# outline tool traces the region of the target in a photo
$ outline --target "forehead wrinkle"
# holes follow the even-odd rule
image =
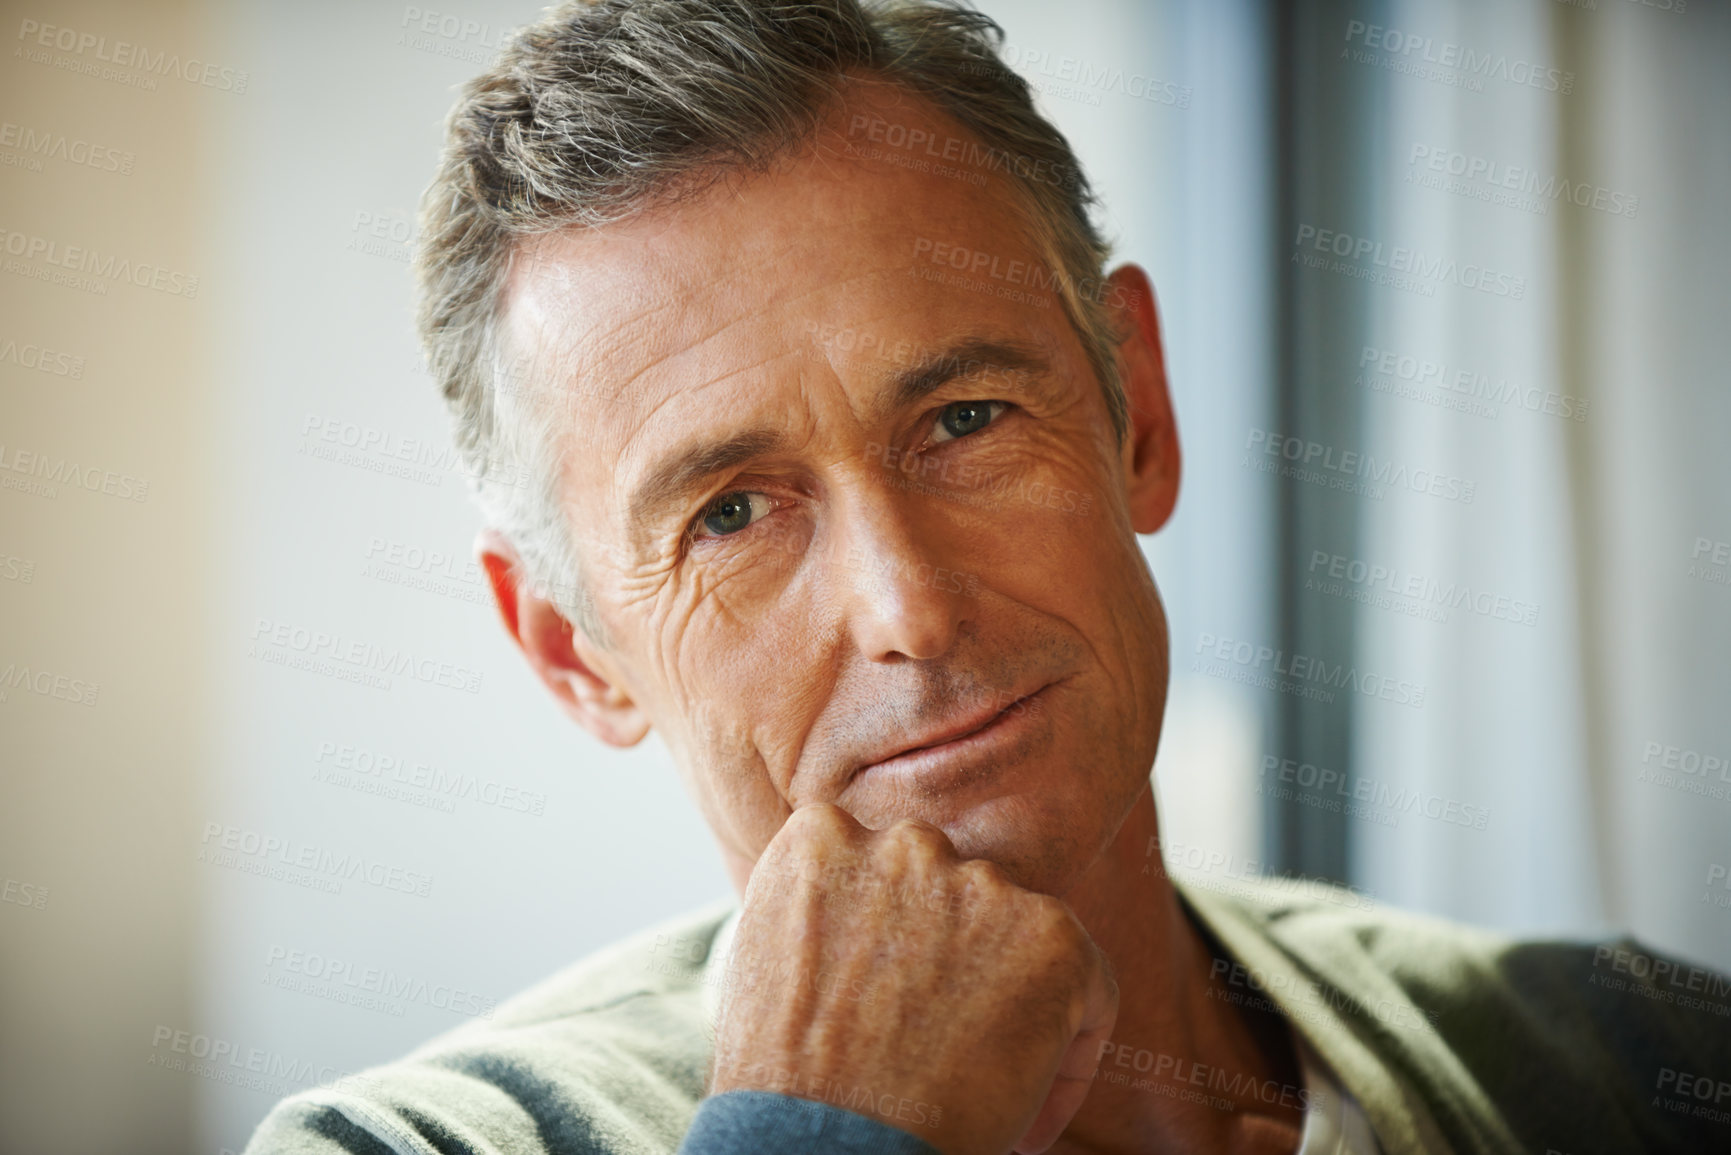
[[[760,320],[768,308],[799,300],[822,291],[816,288],[798,293],[787,292],[757,304],[741,303],[730,316],[717,318],[710,328],[682,339],[678,347],[661,349],[618,381],[610,396],[617,402],[633,383],[655,370],[693,354],[744,324]],[[652,328],[655,313],[676,308],[672,301],[655,309],[629,318],[603,332],[591,329],[590,339],[601,343],[603,347],[621,350],[632,346],[632,332]],[[798,355],[791,340],[787,349],[767,353],[754,363],[730,367],[685,389],[699,388],[786,357]],[[680,391],[671,395],[658,399],[650,410],[638,418],[639,428]],[[822,288],[830,288],[841,282],[833,282]],[[722,299],[734,296],[723,293]]]
[[[678,348],[660,352],[622,381],[615,392],[616,398],[643,376],[690,355],[701,355],[700,349],[743,325],[759,320],[768,308],[798,302],[861,279],[885,275],[882,270],[873,269],[845,278],[798,290],[787,288],[777,293],[767,302],[757,305],[743,304],[733,316],[719,321],[713,328]],[[626,435],[617,452],[622,457],[649,434],[655,417],[673,401],[790,358],[802,359],[798,336],[785,335],[785,348],[775,348],[749,363],[730,366],[707,378],[668,389],[636,418],[634,428]],[[800,373],[802,392],[806,384],[802,372]]]
[[[693,271],[688,265],[672,264],[657,267],[655,263],[643,261],[635,250],[626,281],[638,281],[645,269],[651,270],[651,282],[655,287],[647,306],[621,319],[614,325],[596,324],[583,338],[606,343],[624,329],[649,324],[659,313],[681,310],[686,303],[678,298],[696,286],[714,286],[718,281],[733,280],[785,263],[791,251],[800,247],[791,239],[768,251],[761,245],[755,247],[759,255],[751,265],[740,262],[738,247],[713,256],[725,256],[730,277],[716,277],[713,270]],[[569,273],[584,266],[607,265],[615,244],[631,242],[632,222],[626,222],[603,234],[600,255],[587,258],[576,252],[553,259],[566,266],[559,280],[577,293],[583,292]],[[657,214],[651,235],[637,242],[654,256],[659,238],[674,229],[676,217],[662,218]],[[690,246],[676,238],[660,247],[665,253],[676,255]],[[616,290],[620,278],[609,278],[608,290]]]
[[[711,388],[732,384],[742,375],[752,373],[772,363],[798,355],[790,351],[771,353],[751,363],[729,367],[706,379],[674,386],[650,403],[649,408],[638,418],[636,426],[625,438],[618,451],[618,456],[623,458],[640,442],[654,431],[650,428],[656,416],[669,405]],[[657,358],[657,363],[674,360],[683,353],[693,351],[686,349]],[[645,372],[655,366],[645,366]],[[641,375],[636,373],[632,380]]]
[[[666,285],[638,310],[609,324],[604,319],[574,339],[578,342],[599,345],[602,349],[630,346],[633,332],[656,329],[656,321],[670,312],[679,313],[685,303],[677,300],[671,286]],[[682,287],[689,288],[695,279],[713,285],[720,281],[736,281],[749,275],[785,267],[788,262],[828,256],[828,249],[812,252],[813,245],[805,238],[795,236],[772,248],[757,246],[760,257],[751,264],[729,263],[729,278],[685,276]],[[770,298],[756,306],[756,312],[767,306],[783,306],[872,277],[881,277],[892,271],[901,258],[885,256],[891,263],[835,279],[826,279],[822,284],[795,290],[780,277],[758,277],[758,283],[778,287]],[[642,243],[652,245],[674,229],[682,213],[697,211],[701,206],[669,206],[665,215],[657,212],[623,226],[628,231],[633,223],[648,227],[650,234]],[[517,275],[528,281],[529,287],[557,282],[561,292],[581,292],[566,268],[559,277],[548,276],[536,281],[525,265]],[[574,254],[545,257],[544,264],[580,265],[586,262]],[[678,273],[687,271],[676,269],[656,281],[678,283]],[[544,331],[550,322],[546,310],[535,310]],[[713,336],[713,332],[695,334],[691,343],[699,343]],[[744,187],[732,191],[732,199],[744,203]],[[540,253],[558,244],[557,238],[538,245]],[[753,312],[752,306],[742,304],[739,313]],[[881,216],[900,222],[900,218],[885,211]],[[739,253],[731,249],[726,255],[731,262]],[[612,238],[624,239],[628,234],[614,231]],[[667,244],[670,249],[678,245],[677,239]],[[539,256],[531,265],[544,263]],[[720,326],[725,328],[737,315]],[[627,379],[615,393],[622,392]]]

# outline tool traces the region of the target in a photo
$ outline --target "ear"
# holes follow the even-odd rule
[[[475,553],[486,575],[506,630],[538,676],[572,719],[602,742],[627,748],[641,741],[651,727],[648,718],[619,683],[606,658],[531,582],[514,548],[500,532],[487,527],[477,535]]]
[[[1164,526],[1173,512],[1181,485],[1181,453],[1169,391],[1158,312],[1151,282],[1143,269],[1129,263],[1116,269],[1106,280],[1108,300],[1119,333],[1118,364],[1128,408],[1129,436],[1122,455],[1133,528],[1139,533],[1152,534]]]

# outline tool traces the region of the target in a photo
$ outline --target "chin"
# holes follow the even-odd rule
[[[1110,845],[1129,807],[1111,814],[1102,809],[1099,797],[1062,800],[1048,796],[1011,794],[975,806],[947,821],[939,823],[963,859],[983,859],[996,863],[1017,886],[1062,898],[1078,883]]]

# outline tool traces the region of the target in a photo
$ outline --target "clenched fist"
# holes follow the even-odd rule
[[[819,803],[795,811],[759,859],[746,892],[719,1018],[710,1091],[766,1090],[839,1105],[914,1133],[949,1155],[1035,1154],[1051,1146],[1082,1104],[1116,1016],[1117,990],[1104,957],[1064,902],[1014,886],[990,861],[960,859],[946,835],[931,825],[907,820],[879,832],[866,829],[840,808]]]

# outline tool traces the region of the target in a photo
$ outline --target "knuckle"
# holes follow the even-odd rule
[[[847,841],[852,833],[853,820],[834,804],[821,803],[803,806],[793,811],[785,821],[780,836],[793,846],[801,848]]]
[[[885,839],[892,844],[919,851],[931,858],[940,858],[954,855],[954,849],[948,837],[937,827],[917,819],[901,818],[883,832]]]
[[[752,877],[763,877],[764,885],[779,890],[789,887],[809,887],[846,865],[857,832],[849,818],[837,808],[829,805],[812,805],[793,810],[759,858]]]
[[[971,859],[963,862],[957,867],[961,883],[970,886],[981,899],[992,899],[1016,888],[1000,866],[994,862],[984,859]]]
[[[849,821],[845,811],[831,803],[811,803],[793,810],[788,819],[789,824],[797,823],[800,829],[823,831],[830,830],[845,829]]]
[[[1053,896],[1042,894],[1033,894],[1029,903],[1028,920],[1030,926],[1055,953],[1085,957],[1088,951],[1089,941],[1088,936],[1066,904]]]

